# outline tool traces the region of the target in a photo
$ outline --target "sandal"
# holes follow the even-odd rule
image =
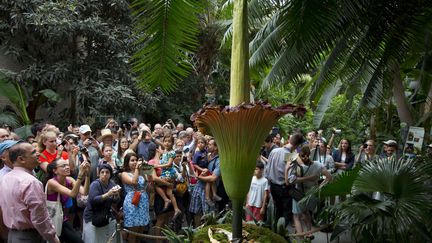
[[[170,201],[162,210],[161,213],[165,213],[169,211],[169,209],[172,204]]]
[[[310,241],[313,241],[311,240],[315,239],[314,235],[309,235],[304,237]]]
[[[173,216],[173,220],[177,219],[178,217],[182,215],[182,212],[180,211],[176,211],[178,212],[175,212]]]

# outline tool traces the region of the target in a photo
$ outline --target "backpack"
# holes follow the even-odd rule
[[[42,182],[44,186],[44,188],[47,182],[48,178],[48,177],[47,173],[39,166],[38,165],[35,169],[36,174],[35,176],[38,180]],[[48,158],[43,154],[41,152],[40,156],[41,156],[46,159]]]

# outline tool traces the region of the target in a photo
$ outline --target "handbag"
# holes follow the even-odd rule
[[[188,190],[188,186],[186,180],[185,182],[178,183],[176,184],[176,188],[177,194],[178,192],[181,196],[182,195]]]
[[[85,208],[87,204],[88,200],[88,195],[83,195],[80,193],[78,193],[77,197],[76,201],[77,199],[77,206],[80,208]]]
[[[140,200],[141,196],[141,192],[139,191],[134,191],[134,192],[131,203],[137,207],[138,207]]]
[[[291,185],[290,189],[289,189],[288,193],[292,198],[298,202],[305,196],[304,190],[303,183],[301,183],[301,186],[303,190],[298,189],[295,185]],[[303,173],[303,168],[297,164],[299,163],[295,162],[296,166],[298,166],[300,167],[300,176],[303,177],[308,171],[310,167],[310,165],[308,168],[305,173],[304,171]]]
[[[96,208],[92,208],[93,210],[91,219],[92,223],[95,227],[103,227],[109,224],[110,216],[110,209],[106,209],[105,205],[97,209]],[[103,194],[103,190],[100,180],[99,183]]]
[[[109,224],[110,217],[109,214],[110,210],[105,207],[102,208],[97,210],[93,210],[92,219],[92,224],[96,227],[103,227]]]
[[[302,199],[305,195],[302,191],[298,189],[294,186],[291,186],[291,187],[288,192],[291,197],[298,202]]]
[[[60,236],[62,231],[63,217],[63,212],[62,205],[60,199],[60,193],[57,193],[57,199],[56,201],[52,201],[46,200],[46,204],[48,212],[49,215],[54,225],[57,236]],[[45,187],[45,193],[47,199],[47,183]]]

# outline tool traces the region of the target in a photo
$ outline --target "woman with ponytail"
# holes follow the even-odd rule
[[[60,193],[60,200],[62,204],[64,217],[60,239],[63,242],[83,242],[81,239],[80,234],[74,230],[72,225],[68,221],[68,216],[67,211],[64,210],[66,205],[71,198],[76,198],[79,192],[82,195],[88,195],[90,180],[90,175],[89,171],[90,165],[86,158],[80,166],[78,175],[76,180],[70,176],[70,172],[69,161],[61,158],[53,161],[48,165],[47,170],[49,179],[46,186],[47,201],[57,201],[58,195]],[[85,181],[84,186],[80,185]]]

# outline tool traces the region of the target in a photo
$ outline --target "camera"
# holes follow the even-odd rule
[[[139,136],[139,132],[138,129],[134,129],[130,131],[130,135],[131,137],[135,136]]]
[[[332,131],[334,134],[340,134],[342,132],[341,129],[339,129],[333,128]]]
[[[78,143],[78,141],[79,137],[77,135],[73,134],[67,134],[66,136],[65,134],[64,141],[68,141],[72,139],[73,140],[73,144],[77,145]]]
[[[130,130],[132,125],[132,123],[129,119],[128,121],[124,121],[121,123],[121,127],[125,129]]]
[[[363,143],[363,148],[366,149],[368,145],[365,143],[364,145]]]
[[[89,157],[87,148],[84,147],[80,149],[80,152],[85,155],[86,155],[87,159]]]

